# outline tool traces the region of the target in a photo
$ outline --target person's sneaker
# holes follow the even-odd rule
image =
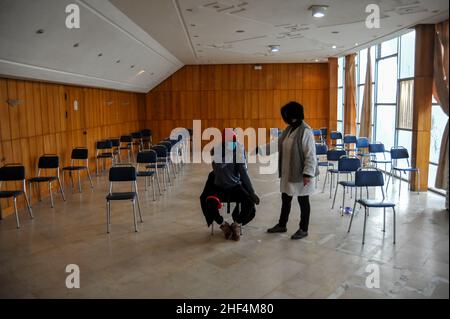
[[[307,236],[308,236],[308,232],[302,231],[304,230],[299,229],[298,231],[291,236],[291,239],[301,239]]]
[[[235,241],[239,241],[240,239],[241,229],[241,225],[240,225],[236,223],[232,223],[231,227],[232,233],[231,239]]]
[[[273,227],[268,229],[267,230],[268,233],[282,233],[287,232],[287,228],[284,226],[285,227],[278,225],[280,224],[278,224]]]
[[[220,228],[223,232],[226,240],[230,239],[232,236],[233,232],[230,226],[227,222],[224,222],[220,227]]]

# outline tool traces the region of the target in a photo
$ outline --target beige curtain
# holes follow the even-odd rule
[[[372,76],[371,63],[371,59],[370,46],[367,50],[367,63],[365,81],[361,113],[360,122],[360,131],[359,136],[363,137],[367,137],[372,142],[372,129],[371,125],[372,121],[372,107],[371,103],[372,99]]]
[[[344,109],[344,128],[345,134],[356,134],[356,87],[356,71],[355,60],[356,54],[351,54],[346,56],[345,57],[345,98]]]
[[[434,54],[434,70],[433,93],[434,97],[441,106],[443,111],[449,116],[449,82],[448,84],[449,58],[448,44],[449,36],[449,29],[448,20],[444,22],[436,24],[436,28]],[[448,121],[442,138],[440,153],[439,164],[437,172],[435,187],[443,189],[447,189],[447,209],[448,207],[448,195],[449,159],[449,127]]]

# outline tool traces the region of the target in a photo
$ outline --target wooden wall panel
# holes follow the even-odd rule
[[[202,127],[217,127],[221,129],[227,126],[244,128],[251,127],[285,127],[280,115],[280,107],[290,101],[294,100],[304,104],[307,123],[316,128],[327,127],[329,123],[329,109],[330,97],[328,62],[317,64],[262,64],[262,70],[255,70],[251,64],[185,66],[146,95],[147,120],[146,125],[154,131],[154,140],[159,140],[168,136],[173,128],[178,127],[191,128],[193,119],[202,119]]]
[[[84,146],[89,148],[91,172],[95,172],[95,142],[109,137],[117,137],[143,128],[146,123],[146,99],[144,94],[107,90],[11,79],[0,78],[0,163],[24,163],[28,179],[38,173],[36,169],[38,157],[46,153],[52,153],[60,155],[62,166],[70,164],[70,154],[73,147]],[[3,217],[12,213],[12,201],[1,199]],[[188,101],[193,109],[196,97],[192,94],[193,86]],[[20,105],[14,106],[8,105],[7,100],[18,100]],[[73,105],[74,99],[78,100],[79,109],[75,112]],[[42,196],[48,194],[46,187],[42,187]],[[33,190],[33,203],[37,198],[37,191]],[[6,183],[1,187],[9,187],[12,183]],[[24,202],[21,198],[18,203],[23,207]],[[189,111],[186,116],[194,116]]]

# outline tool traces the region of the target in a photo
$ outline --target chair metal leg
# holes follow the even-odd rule
[[[335,190],[333,200],[331,209],[334,209],[335,201],[338,188],[339,177],[338,175],[336,188]],[[345,192],[345,187],[344,190]]]
[[[323,194],[325,189],[325,188],[328,176],[328,172],[329,174],[328,169],[327,167],[326,175],[324,181],[322,192]]]
[[[396,214],[395,209],[396,208],[392,207],[393,211],[393,244],[397,243],[396,242]]]
[[[88,178],[90,182],[91,188],[92,190],[94,188],[91,176],[89,170],[90,169],[86,169]]]
[[[355,214],[356,202],[356,197],[355,195],[355,200],[354,204],[351,218],[349,223],[348,232],[349,233],[351,229],[353,218]]]
[[[54,204],[52,191],[51,182],[48,183],[49,195],[50,193],[51,208],[54,208]]]
[[[345,202],[345,191],[346,187],[344,185],[343,188],[344,186],[343,192],[342,203],[341,212],[341,216],[344,216]]]
[[[403,172],[399,171],[399,176],[400,174],[399,181],[399,198],[401,194],[402,177],[402,173]]]
[[[107,233],[110,233],[110,203],[111,202],[107,201],[106,206],[106,219],[107,229]]]
[[[32,200],[32,193],[33,191],[32,184],[30,181],[29,185],[30,195],[30,203]]]
[[[385,232],[385,228],[386,214],[386,208],[383,208],[383,230],[381,231]]]
[[[133,208],[133,212],[134,222],[135,232],[138,232],[137,225],[136,209],[135,208],[135,200],[133,200],[132,203]]]
[[[17,199],[15,196],[13,200],[15,214],[16,218],[17,228],[18,229],[20,228],[20,224],[19,219],[17,207]]]
[[[388,191],[389,183],[391,179],[393,172],[392,167],[391,170],[389,174],[386,186],[386,192]]]
[[[333,182],[334,178],[333,177],[334,174],[330,174],[330,190],[329,199],[331,199],[332,195],[332,186],[334,185]]]
[[[58,182],[61,194],[64,201],[66,200],[65,197],[64,189],[63,189],[60,178],[58,176]]]
[[[159,192],[159,196],[163,195],[162,194],[160,182],[159,176],[158,169],[155,169],[155,173],[157,181],[158,188]]]
[[[153,199],[154,202],[156,200],[155,193],[155,181],[154,183],[155,176],[153,175],[151,179],[152,183]]]
[[[363,229],[363,235],[362,242],[363,246],[365,242],[365,236],[366,226],[367,214],[368,209],[366,206],[365,208],[364,220]]]
[[[98,158],[96,158],[96,175],[99,176],[99,165]]]
[[[24,191],[24,195],[26,202],[29,214],[31,219],[33,219],[34,218],[32,210],[32,207],[30,203],[31,203],[31,200],[28,199],[27,193],[28,192]]]
[[[420,184],[421,186],[420,181],[420,170],[418,169],[417,171],[418,181],[417,194],[420,195]]]
[[[141,212],[140,202],[138,194],[136,194],[136,198],[138,210],[139,215],[140,219],[140,222],[143,223],[143,220]]]
[[[82,192],[81,187],[81,173],[79,169],[78,171],[78,181],[79,193],[80,193]]]

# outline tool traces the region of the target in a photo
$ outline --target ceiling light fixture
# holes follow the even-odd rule
[[[338,47],[335,45],[333,45],[332,48],[335,49]]]
[[[43,34],[44,33],[44,29],[38,29],[36,32],[36,34]]]
[[[141,74],[145,73],[145,70],[140,70],[142,71],[139,71],[137,75],[141,75]]]
[[[236,33],[243,33],[246,31],[242,30],[236,30]]]
[[[355,46],[358,46],[360,44],[356,43],[355,42]]]
[[[326,11],[328,7],[327,5],[313,5],[308,9],[312,11],[312,16],[316,18],[321,18],[325,16],[326,15]]]
[[[278,45],[269,45],[270,52],[279,52],[280,50],[280,46]]]

